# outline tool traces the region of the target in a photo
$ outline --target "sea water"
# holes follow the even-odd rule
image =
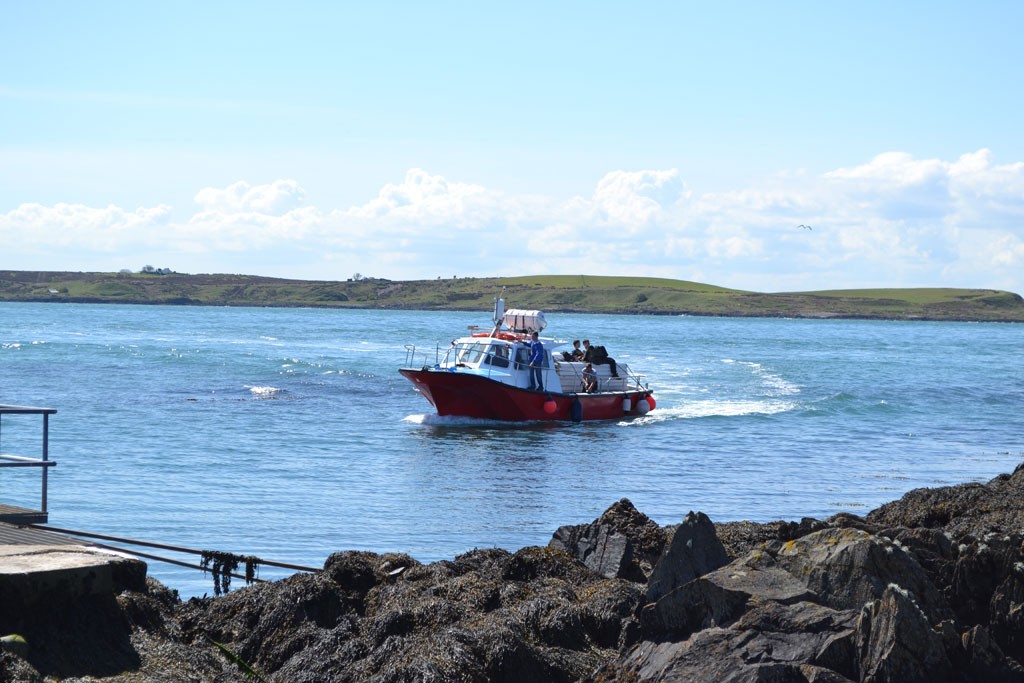
[[[915,488],[988,480],[1024,461],[1024,326],[1008,324],[549,314],[547,334],[566,340],[588,337],[652,384],[658,407],[645,417],[597,423],[507,424],[438,416],[398,371],[411,344],[430,359],[471,324],[489,325],[491,313],[0,303],[0,402],[57,408],[50,421],[49,513],[52,526],[317,567],[335,550],[403,551],[426,563],[478,548],[545,545],[559,525],[588,523],[623,497],[660,524],[677,524],[689,510],[706,512],[714,521],[824,518],[841,511],[862,514]],[[39,449],[41,417],[6,416],[0,424],[0,451],[35,456]],[[0,503],[39,507],[39,470],[3,469],[0,473]],[[212,592],[212,581],[198,571],[149,560],[149,573],[186,597]],[[292,572],[263,566],[259,576],[273,579]],[[199,558],[139,549],[191,563]]]

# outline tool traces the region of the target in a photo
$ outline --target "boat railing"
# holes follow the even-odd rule
[[[0,468],[32,468],[39,469],[41,473],[41,486],[40,507],[38,511],[7,505],[0,503],[0,517],[6,519],[9,513],[12,517],[11,521],[30,523],[43,523],[47,522],[48,470],[58,463],[49,459],[49,416],[56,413],[56,409],[11,405],[0,405]],[[3,415],[42,415],[42,431],[39,458],[7,453],[3,453],[2,428]]]
[[[405,344],[405,367],[425,367],[438,364],[442,362],[442,354],[440,344],[435,349],[434,361],[430,360],[428,351],[418,351],[414,344]],[[417,358],[422,359],[417,363]]]
[[[405,356],[404,367],[415,367],[416,347],[414,344],[406,344],[404,348],[406,353]],[[424,353],[424,365],[426,365],[426,359]]]
[[[620,373],[619,378],[597,374],[597,392],[614,391],[644,391],[649,390],[649,385],[644,382],[645,376],[634,373],[629,369],[628,364],[622,364],[618,366]],[[558,371],[558,375],[567,393],[583,393],[583,363],[579,362],[556,361],[556,367]],[[567,384],[577,388],[569,392]],[[563,380],[569,379],[568,384]]]

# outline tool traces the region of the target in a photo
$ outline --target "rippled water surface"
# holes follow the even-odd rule
[[[0,402],[57,408],[51,422],[50,521],[51,525],[319,567],[333,550],[406,551],[422,561],[442,560],[475,547],[545,545],[558,525],[589,522],[623,496],[662,525],[678,522],[689,510],[704,510],[714,521],[820,518],[842,511],[863,514],[913,488],[989,479],[1024,460],[1021,411],[1024,406],[1024,326],[994,324],[609,316],[548,314],[548,333],[560,338],[589,337],[652,382],[658,407],[646,417],[621,422],[508,425],[437,417],[396,371],[405,359],[405,344],[429,351],[464,332],[467,324],[487,325],[490,312],[461,313],[0,303]],[[7,416],[0,425],[0,450],[35,455],[40,418]],[[38,507],[38,472],[0,470],[0,502]],[[155,562],[149,572],[186,596],[211,591],[211,580],[195,571]],[[283,574],[264,567],[264,579]]]

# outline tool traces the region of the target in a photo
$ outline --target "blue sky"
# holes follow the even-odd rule
[[[27,2],[0,0],[0,269],[115,270],[151,265],[186,272],[233,272],[313,279],[344,279],[356,273],[393,279],[557,273],[663,276],[760,291],[899,286],[992,287],[1024,293],[1024,40],[1024,4],[1014,2],[704,3],[497,3]]]

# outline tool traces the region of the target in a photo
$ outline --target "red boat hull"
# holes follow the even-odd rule
[[[640,400],[650,396],[651,391],[635,391],[570,394],[530,391],[475,374],[404,368],[398,371],[413,383],[416,387],[435,408],[440,416],[453,415],[507,421],[566,421],[575,420],[574,402],[579,402],[578,419],[583,421],[617,419],[640,414],[636,407]],[[624,401],[628,397],[631,408],[624,412]],[[544,406],[550,402],[554,402],[554,409]]]

